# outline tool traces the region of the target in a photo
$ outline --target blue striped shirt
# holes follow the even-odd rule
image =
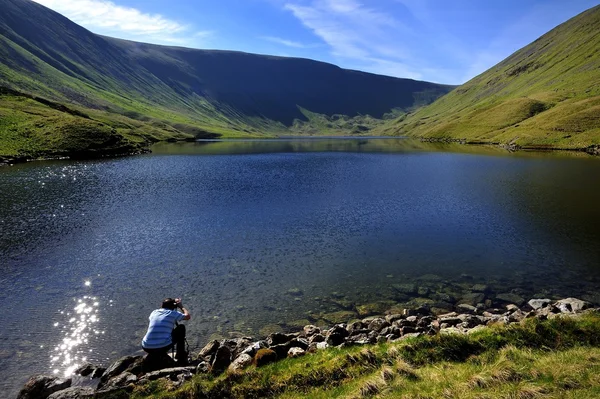
[[[149,349],[163,348],[172,344],[172,337],[171,335],[176,323],[184,319],[184,314],[180,312],[167,309],[161,308],[153,311],[149,317],[150,322],[149,325],[148,330],[142,341],[142,347]]]

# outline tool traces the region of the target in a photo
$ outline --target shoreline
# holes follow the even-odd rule
[[[380,344],[417,343],[425,340],[456,336],[466,336],[498,326],[522,325],[532,320],[547,321],[576,318],[589,313],[600,315],[600,308],[594,308],[591,303],[575,298],[552,300],[545,298],[533,298],[521,307],[510,303],[503,308],[488,308],[482,309],[468,305],[458,305],[456,311],[434,316],[428,308],[405,309],[403,313],[373,316],[325,327],[306,324],[300,331],[289,333],[275,332],[262,339],[247,337],[209,341],[199,352],[192,355],[189,365],[177,365],[169,357],[158,364],[144,356],[135,355],[125,356],[105,367],[89,364],[79,367],[71,377],[62,378],[45,375],[35,375],[30,378],[19,394],[18,399],[109,397],[122,393],[126,395],[153,381],[161,380],[175,389],[182,386],[196,375],[205,375],[213,377],[239,375],[252,365],[259,367],[285,359],[311,355],[330,348],[375,347]]]
[[[496,142],[470,141],[465,139],[443,138],[413,138],[409,136],[354,136],[352,137],[340,136],[341,139],[365,139],[376,138],[381,139],[390,138],[414,139],[426,143],[459,144],[467,146],[486,146],[504,149],[511,153],[523,151],[528,152],[566,152],[585,153],[591,156],[600,156],[600,145],[594,144],[584,147],[558,147],[542,145],[521,145]],[[18,164],[38,161],[61,160],[90,160],[106,158],[113,158],[140,155],[152,152],[147,144],[138,150],[130,151],[99,150],[74,152],[58,154],[48,153],[50,154],[33,157],[31,156],[0,156],[0,167]],[[314,140],[331,138],[338,139],[334,136],[282,136],[274,139],[279,140],[297,139]],[[169,139],[150,144],[162,143],[208,141],[228,141],[228,139],[212,138],[214,139],[189,139],[177,140]],[[273,140],[273,138],[253,138],[250,140]],[[247,139],[230,139],[233,141],[243,141]]]

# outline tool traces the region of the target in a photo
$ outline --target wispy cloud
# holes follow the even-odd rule
[[[271,36],[261,36],[260,39],[283,45],[287,47],[289,47],[303,49],[313,48],[321,46],[320,44],[306,44],[299,42]]]
[[[413,56],[408,47],[402,44],[403,38],[412,37],[413,33],[409,28],[385,12],[373,7],[366,6],[355,0],[313,0],[309,3],[288,3],[283,7],[292,13],[306,27],[330,46],[332,55],[343,60],[346,65],[350,62],[355,68],[368,70],[377,73],[418,79],[422,75],[416,68],[412,67],[405,61]]]
[[[184,45],[193,43],[199,39],[205,39],[213,34],[209,31],[194,31],[191,26],[169,19],[159,14],[148,14],[137,9],[118,5],[110,1],[102,0],[33,0],[60,13],[77,23],[97,33],[115,36],[126,39],[141,40],[155,43]]]

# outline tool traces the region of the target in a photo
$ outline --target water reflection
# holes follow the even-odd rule
[[[60,335],[62,338],[55,347],[51,355],[51,367],[54,374],[61,374],[65,377],[71,376],[76,370],[87,362],[89,354],[94,350],[90,348],[90,343],[98,336],[106,333],[98,328],[99,320],[99,307],[100,303],[97,297],[88,296],[84,296],[75,300],[75,305],[72,309],[59,311],[64,320],[53,324],[54,328],[60,329]],[[90,286],[90,282],[86,280],[85,285]]]

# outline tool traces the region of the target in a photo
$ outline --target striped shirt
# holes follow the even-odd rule
[[[142,347],[148,349],[154,349],[166,347],[172,344],[172,337],[171,335],[176,323],[184,319],[184,314],[180,312],[167,309],[161,308],[153,311],[149,317],[150,322],[149,325],[148,330],[142,341]]]

